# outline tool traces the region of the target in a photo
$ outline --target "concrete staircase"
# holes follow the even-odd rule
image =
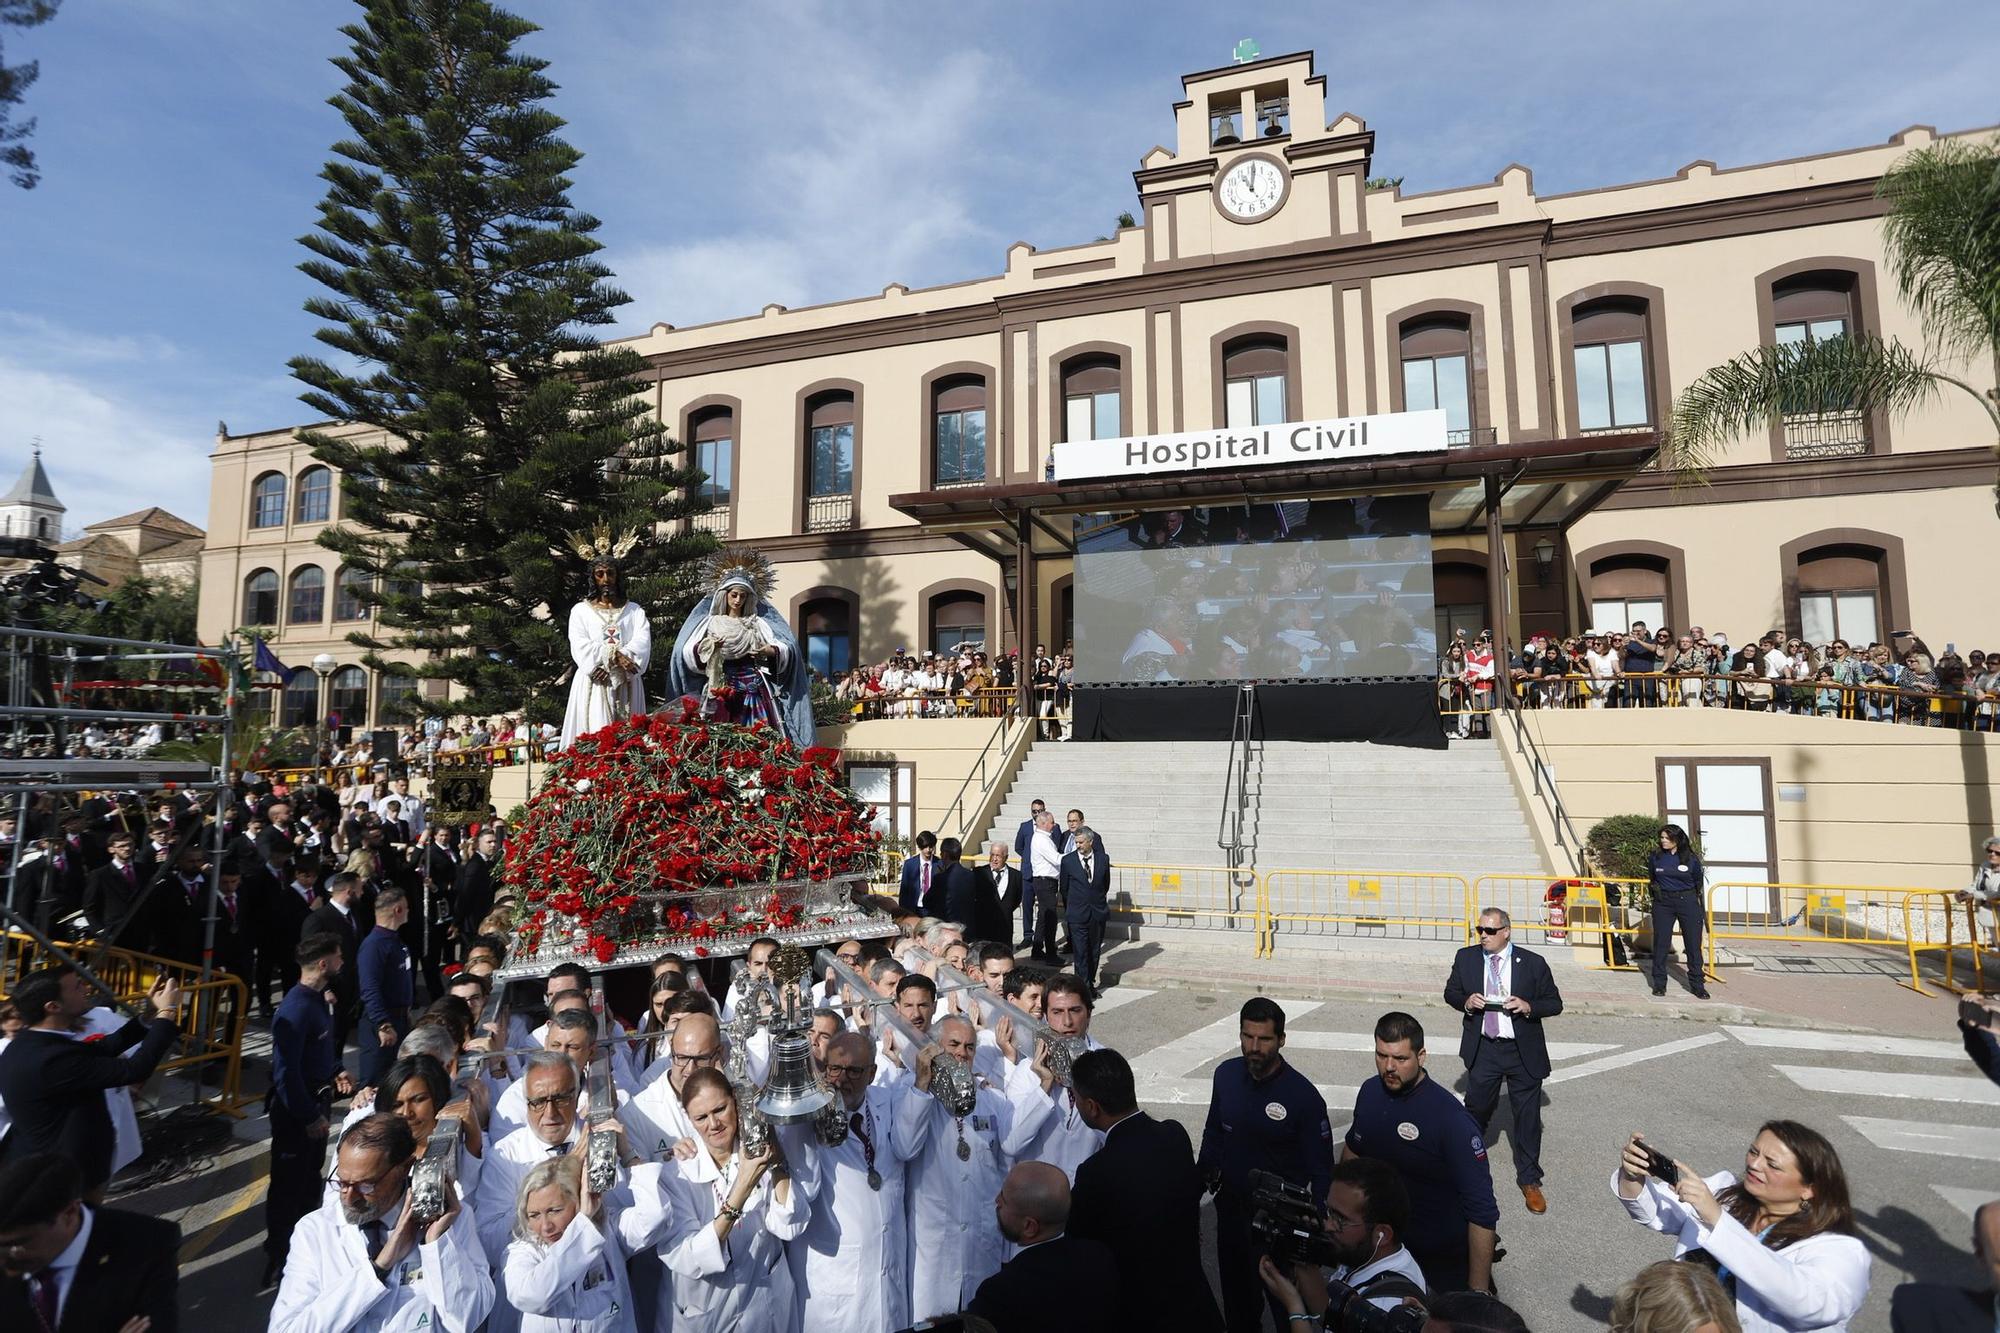
[[[1269,742],[1251,746],[1243,853],[1237,863],[1260,870],[1303,869],[1440,871],[1466,875],[1546,872],[1499,755],[1483,740],[1453,741],[1449,750],[1422,750],[1358,743]],[[1036,741],[1005,797],[989,837],[1010,844],[1034,797],[1044,798],[1061,828],[1063,812],[1077,806],[1103,838],[1114,865],[1230,866],[1230,854],[1217,847],[1230,746],[1226,743],[1068,743]]]

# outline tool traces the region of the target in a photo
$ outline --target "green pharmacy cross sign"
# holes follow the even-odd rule
[[[1254,62],[1261,55],[1261,48],[1254,39],[1246,37],[1238,42],[1233,51],[1233,62],[1239,64]]]

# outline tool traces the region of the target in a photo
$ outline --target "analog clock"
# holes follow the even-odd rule
[[[1284,172],[1276,162],[1265,156],[1247,156],[1232,164],[1218,181],[1216,195],[1219,205],[1225,214],[1239,221],[1252,221],[1270,214],[1282,204],[1286,196],[1288,183]]]

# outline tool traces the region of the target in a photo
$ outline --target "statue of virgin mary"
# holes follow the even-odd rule
[[[696,604],[678,634],[669,671],[669,684],[680,696],[697,700],[703,717],[743,724],[760,721],[778,730],[801,749],[817,742],[810,697],[810,673],[791,628],[768,602],[776,579],[767,558],[753,549],[737,547],[720,550],[705,563],[704,582],[710,591]]]

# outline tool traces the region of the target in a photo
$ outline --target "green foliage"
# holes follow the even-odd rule
[[[1402,176],[1389,177],[1385,176],[1376,176],[1367,178],[1364,189],[1368,192],[1387,190],[1393,190],[1401,186],[1404,180]]]
[[[135,577],[110,592],[101,610],[64,605],[45,612],[45,627],[56,631],[193,646],[195,642],[198,587],[188,582]],[[143,675],[157,674],[158,663],[134,663]]]
[[[598,220],[571,206],[568,174],[581,155],[558,136],[563,122],[543,105],[555,89],[542,61],[513,49],[535,26],[479,0],[366,0],[361,22],[342,29],[353,49],[335,62],[349,82],[332,100],[351,130],[321,173],[328,187],[302,270],[330,291],[306,304],[325,323],[314,336],[340,358],[291,360],[308,407],[338,421],[378,428],[380,435],[303,430],[300,437],[343,476],[342,521],[319,540],[374,583],[361,598],[378,609],[376,632],[349,635],[376,669],[454,682],[458,697],[423,707],[476,714],[522,711],[549,721],[561,711],[568,609],[587,589],[587,568],[562,545],[566,535],[603,523],[644,533],[709,507],[690,493],[700,478],[651,412],[639,354],[601,346],[593,334],[628,300],[596,257]],[[627,591],[668,634],[695,598],[694,564],[715,545],[710,534],[686,531],[643,543],[626,563]]]
[[[1137,226],[1136,219],[1130,211],[1122,211],[1117,215],[1116,227],[1121,230]]]
[[[1658,835],[1664,821],[1652,815],[1629,814],[1608,817],[1593,825],[1585,836],[1585,851],[1596,872],[1610,878],[1646,879],[1648,871],[1648,857],[1658,846]],[[1690,843],[1699,854],[1698,840],[1690,832]]]
[[[13,184],[22,189],[33,189],[39,181],[39,169],[34,153],[24,144],[36,128],[36,120],[32,118],[16,122],[11,120],[12,108],[21,104],[29,87],[35,83],[39,74],[38,60],[8,67],[4,60],[4,46],[0,46],[0,165],[5,167]],[[0,0],[0,27],[31,28],[45,23],[54,17],[63,0]]]
[[[1933,348],[1964,359],[2000,352],[2000,144],[1948,139],[1905,157],[1883,176],[1877,193],[1891,205],[1883,224],[1891,268],[1903,296],[1921,318]]]
[[[852,704],[839,698],[833,686],[814,675],[810,687],[810,699],[814,723],[821,728],[851,723],[854,717]]]
[[[310,765],[313,760],[314,738],[309,730],[299,729],[274,730],[261,724],[238,721],[233,738],[231,767],[246,772],[266,772],[273,769]],[[221,763],[221,733],[215,732],[190,740],[170,740],[148,753],[150,757],[163,761],[204,763],[213,767]]]

